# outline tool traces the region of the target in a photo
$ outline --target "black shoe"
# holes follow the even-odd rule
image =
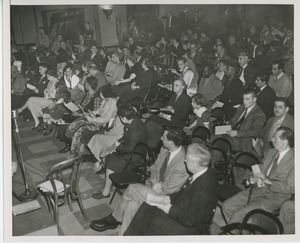
[[[114,217],[110,215],[110,216],[104,218],[99,220],[95,220],[91,222],[90,227],[95,230],[98,231],[104,231],[109,229],[113,229],[117,228],[120,223],[114,219]],[[114,220],[109,220],[112,218]]]
[[[45,132],[44,135],[44,136],[48,136],[49,134],[53,132],[53,128],[51,128]]]
[[[97,199],[109,198],[110,196],[110,194],[109,194],[106,196],[105,197],[101,191],[98,193],[92,194],[92,198]]]
[[[36,131],[40,132],[48,129],[46,128],[48,127],[42,126],[38,126],[38,130]]]
[[[66,146],[58,152],[61,153],[66,153],[70,151],[71,149],[71,148],[70,144],[66,144]]]
[[[103,166],[100,170],[96,171],[96,174],[105,174],[105,168]]]
[[[32,130],[36,130],[39,131],[39,127],[40,129],[39,125],[37,126],[32,128]]]

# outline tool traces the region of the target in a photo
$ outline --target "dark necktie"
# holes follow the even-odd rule
[[[279,156],[279,153],[277,153],[274,157],[272,165],[270,170],[269,171],[268,176],[272,174],[275,170],[277,168]]]
[[[160,181],[163,182],[165,181],[165,174],[168,163],[170,156],[170,152],[169,152],[165,159],[165,160],[160,170]]]
[[[247,110],[246,108],[243,115],[238,122],[234,125],[233,130],[239,130],[241,126],[244,121],[247,114]]]

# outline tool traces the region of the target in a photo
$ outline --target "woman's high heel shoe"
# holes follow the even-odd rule
[[[53,132],[53,128],[48,129],[50,130],[46,130],[46,133],[45,131],[44,136],[47,136]]]
[[[70,144],[66,144],[66,146],[58,152],[61,153],[66,153],[70,151],[71,149],[71,145]]]

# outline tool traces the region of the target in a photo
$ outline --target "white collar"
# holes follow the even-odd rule
[[[252,109],[253,109],[256,104],[254,104],[254,105],[248,108],[247,109],[247,116],[249,114]]]
[[[267,85],[268,84],[264,85],[261,89],[260,87],[260,93]]]
[[[206,168],[194,174],[193,173],[192,179],[190,183],[194,182],[194,181],[208,170],[207,166]]]
[[[208,109],[205,107],[199,107],[201,108],[196,111],[196,115],[199,117],[203,116],[201,115]]]
[[[275,76],[278,80],[279,79],[284,75],[284,72],[281,72],[279,75]]]

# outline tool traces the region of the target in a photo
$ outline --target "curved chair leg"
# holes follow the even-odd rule
[[[114,198],[117,191],[117,188],[116,188],[109,203],[110,206]]]
[[[71,212],[73,212],[72,202],[70,194],[68,194],[67,197],[69,207]]]
[[[83,206],[82,201],[80,195],[78,195],[77,201],[79,205],[79,207],[86,221],[90,220],[89,219],[85,210]]]

